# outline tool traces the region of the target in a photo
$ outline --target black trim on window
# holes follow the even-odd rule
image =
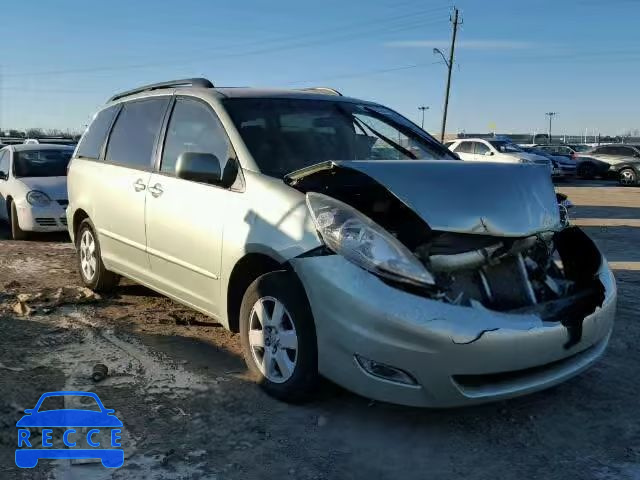
[[[120,114],[122,110],[123,102],[116,105],[117,110],[107,130],[107,134],[105,138],[101,147],[99,157],[97,160],[103,162],[105,161],[106,149],[110,139],[112,130],[114,125]],[[92,159],[86,158],[92,160]]]

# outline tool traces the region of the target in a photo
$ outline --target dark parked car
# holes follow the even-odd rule
[[[577,165],[576,161],[563,155],[552,154],[542,149],[534,147],[521,147],[524,151],[548,158],[552,163],[553,167],[552,174],[552,178],[557,179],[563,179],[574,178],[576,175]]]
[[[556,156],[563,156],[573,159],[576,163],[576,173],[578,177],[589,179],[597,177],[607,177],[611,174],[609,168],[612,165],[603,158],[596,158],[590,154],[595,150],[586,145],[574,144],[552,144],[550,145],[537,145],[533,147]]]

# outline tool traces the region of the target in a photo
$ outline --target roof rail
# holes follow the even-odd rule
[[[206,88],[213,88],[214,86],[212,82],[204,78],[190,78],[188,79],[172,80],[143,86],[130,90],[119,93],[111,97],[107,102],[111,102],[137,93],[167,88],[172,88],[186,86]]]
[[[338,90],[328,87],[311,87],[309,88],[303,88],[299,90],[304,91],[305,91],[321,93],[332,95],[340,96],[344,96]]]

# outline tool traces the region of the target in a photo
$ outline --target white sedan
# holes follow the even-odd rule
[[[476,138],[465,138],[452,141],[445,144],[448,148],[457,154],[462,160],[469,161],[479,161],[509,163],[532,163],[545,165],[552,171],[552,163],[548,158],[530,153],[526,152],[516,145],[510,142],[504,140],[500,140]]]
[[[51,232],[67,230],[65,212],[68,202],[66,180],[67,166],[73,152],[73,147],[43,144],[29,144],[8,146],[0,150],[0,218],[9,222],[13,240],[25,239],[28,232]]]

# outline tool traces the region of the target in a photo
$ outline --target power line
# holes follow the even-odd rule
[[[208,57],[201,56],[189,60],[177,61],[168,61],[138,64],[102,66],[98,67],[31,72],[13,73],[4,76],[11,77],[76,74],[150,68],[154,67],[183,65],[200,62],[211,59],[235,58],[270,53],[295,49],[318,44],[327,44],[358,39],[369,33],[379,33],[388,34],[434,24],[440,23],[440,19],[429,18],[433,21],[425,22],[422,18],[431,11],[417,13],[413,12],[369,21],[365,24],[360,23],[340,26],[309,34],[306,37],[321,36],[331,32],[337,32],[342,33],[332,38],[325,36],[317,39],[295,42],[291,42],[292,39],[300,39],[300,36],[287,36],[261,42],[251,42],[234,46],[214,48],[214,51],[222,52],[233,48],[273,42],[284,44],[235,53],[231,52],[221,53]],[[432,13],[446,7],[439,7],[431,10]],[[377,24],[382,24],[385,28],[381,31]]]
[[[334,75],[323,77],[319,77],[314,79],[298,80],[285,83],[285,85],[294,85],[304,83],[316,82],[329,80],[349,78],[354,78],[386,73],[410,69],[417,68],[440,63],[441,62],[431,62],[429,63],[423,63],[407,65],[395,67],[358,72]]]

